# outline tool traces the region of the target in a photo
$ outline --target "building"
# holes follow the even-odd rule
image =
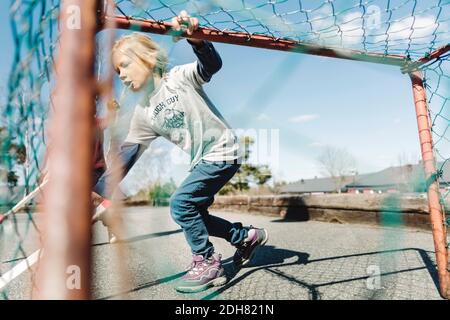
[[[286,185],[280,189],[280,193],[286,193],[317,194],[342,192],[355,193],[372,193],[419,192],[425,192],[427,183],[425,180],[425,174],[423,164],[422,163],[415,165],[410,165],[391,167],[377,172],[365,174],[332,178],[323,178],[305,179]],[[436,166],[443,172],[440,178],[440,186],[441,192],[448,192],[450,189],[450,165],[447,161]]]
[[[339,177],[335,179],[331,178],[325,178],[303,179],[299,181],[286,185],[280,188],[280,193],[293,193],[314,194],[318,194],[342,192],[346,192],[345,186],[353,181],[354,177],[350,176],[344,177]]]

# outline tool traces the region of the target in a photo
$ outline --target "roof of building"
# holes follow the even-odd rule
[[[398,186],[407,185],[411,186],[415,190],[419,190],[425,186],[425,173],[422,163],[415,165],[409,165],[390,167],[377,172],[352,176],[345,176],[339,181],[329,177],[325,178],[303,179],[299,181],[291,183],[281,188],[281,193],[301,193],[324,192],[332,192],[338,190],[343,190],[351,188],[355,189],[364,188],[381,189],[398,188]],[[442,162],[437,164],[437,169],[442,171],[443,175],[440,179],[440,183],[450,184],[450,162]]]
[[[299,193],[322,192],[331,192],[336,191],[345,187],[345,185],[354,180],[352,176],[347,176],[343,177],[341,181],[335,180],[331,178],[322,178],[306,179],[302,179],[296,182],[289,184],[280,188],[280,193]]]
[[[425,177],[424,170],[418,166],[408,165],[407,166],[397,167],[390,167],[386,169],[382,170],[378,172],[367,174],[361,177],[357,176],[354,183],[349,184],[346,186],[350,188],[357,187],[373,187],[392,186],[396,186],[401,184],[414,183],[419,183],[424,181]]]

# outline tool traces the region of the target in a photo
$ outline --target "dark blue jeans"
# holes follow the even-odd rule
[[[248,228],[243,227],[242,223],[232,223],[226,220],[209,214],[208,207],[213,203],[215,194],[230,180],[240,167],[240,163],[235,163],[213,162],[202,160],[192,169],[190,174],[171,197],[170,202],[170,206],[171,214],[176,223],[180,225],[183,230],[193,254],[197,255],[201,255],[208,259],[214,252],[214,248],[212,244],[209,240],[209,236],[219,237],[224,239],[234,245],[241,243],[248,235]]]

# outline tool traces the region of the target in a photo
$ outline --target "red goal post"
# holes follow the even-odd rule
[[[242,31],[232,31],[222,28],[202,26],[189,37],[211,41],[256,48],[286,51],[319,56],[389,65],[395,67],[399,67],[400,71],[409,75],[411,79],[417,121],[419,133],[419,140],[427,183],[427,190],[431,227],[432,227],[441,296],[450,298],[449,249],[447,230],[448,221],[445,217],[444,198],[441,194],[439,180],[439,170],[434,152],[432,121],[428,104],[427,91],[422,69],[426,69],[428,65],[440,60],[440,63],[447,62],[450,49],[450,44],[445,44],[421,56],[414,52],[418,58],[414,61],[408,49],[415,40],[410,35],[409,42],[405,47],[404,54],[392,54],[385,50],[381,53],[368,50],[358,50],[351,48],[329,46],[312,42],[295,40],[289,38],[277,37],[262,33],[253,33]],[[120,6],[127,0],[117,1],[118,5],[116,12],[121,13],[113,16],[100,14],[98,29],[101,30],[109,27],[146,32],[162,35],[172,35],[177,34],[171,28],[171,22],[141,17],[137,18],[127,14]],[[164,1],[156,1],[163,7],[169,7]],[[449,10],[447,5],[443,4],[444,9]],[[364,6],[361,2],[357,1],[360,7]],[[147,15],[151,16],[146,10],[142,9]],[[396,9],[383,8],[387,11]],[[277,5],[277,1],[269,3]],[[323,3],[333,3],[333,1]]]
[[[223,43],[388,65],[399,68],[399,72],[407,73],[411,79],[423,163],[425,171],[430,218],[432,227],[441,296],[450,298],[449,255],[445,199],[448,195],[440,183],[444,167],[450,161],[450,154],[444,154],[440,146],[450,141],[446,128],[439,119],[448,120],[444,112],[450,98],[441,83],[449,80],[450,3],[437,0],[371,1],[292,0],[258,1],[187,1],[139,0],[46,0],[26,1],[16,0],[11,7],[11,16],[16,53],[11,75],[7,107],[3,114],[10,132],[20,137],[24,136],[14,111],[17,106],[23,107],[22,99],[23,87],[34,89],[30,105],[56,110],[49,125],[52,144],[49,185],[45,200],[46,225],[44,235],[45,244],[43,262],[39,270],[42,282],[39,298],[76,299],[90,298],[90,204],[89,171],[91,127],[96,95],[111,95],[112,89],[111,77],[101,83],[94,75],[95,45],[95,34],[106,29],[127,29],[164,35],[181,35],[171,30],[170,19],[182,9],[199,18],[200,28],[190,37]],[[83,270],[82,288],[77,292],[60,286],[66,277],[62,268],[67,265],[79,265]],[[49,103],[41,100],[43,80],[50,84],[49,67],[54,67],[57,82]],[[79,9],[82,27],[78,29],[64,28],[66,16],[75,7]],[[20,26],[31,26],[34,14],[39,16],[36,35],[27,33],[27,29]],[[24,113],[26,118],[35,121],[42,116],[35,108]],[[53,39],[57,17],[60,11],[58,40]],[[8,159],[8,167],[13,168],[15,159]],[[57,50],[55,66],[53,66],[53,50]],[[38,155],[39,147],[33,147],[32,152]],[[62,230],[54,229],[54,225],[63,226]],[[23,251],[21,242],[17,251]],[[37,8],[41,9],[38,14],[33,11]]]

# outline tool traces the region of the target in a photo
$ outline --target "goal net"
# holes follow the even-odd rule
[[[61,77],[67,70],[56,62],[58,57],[62,61],[67,60],[65,48],[60,41],[68,32],[60,17],[63,4],[67,14],[78,12],[72,6],[81,6],[81,13],[91,9],[90,18],[96,19],[97,31],[105,29],[125,29],[171,36],[182,35],[170,29],[170,20],[183,9],[199,19],[200,28],[192,37],[229,44],[290,52],[389,65],[401,72],[411,75],[419,130],[419,141],[422,152],[439,277],[441,294],[448,297],[450,284],[448,270],[448,242],[447,227],[450,222],[445,216],[450,190],[450,172],[448,168],[450,156],[450,108],[450,2],[439,0],[422,1],[418,0],[322,0],[261,0],[173,1],[127,0],[105,1],[11,0],[9,12],[13,50],[11,68],[6,84],[4,98],[0,103],[2,118],[0,122],[0,139],[2,154],[0,166],[1,181],[0,252],[4,263],[1,268],[0,293],[8,299],[8,285],[18,276],[10,271],[22,262],[24,269],[32,268],[41,257],[40,246],[42,231],[38,222],[40,205],[45,199],[59,196],[54,194],[56,187],[16,207],[21,200],[43,184],[49,143],[48,137],[49,119],[55,107],[55,87],[60,86],[59,97],[65,94],[70,98],[70,89],[62,84],[69,79]],[[100,76],[102,63],[108,61],[98,48],[90,54],[97,59],[96,74],[88,75],[101,89],[95,94],[111,96],[113,89],[112,84]],[[60,183],[76,180],[74,174]],[[75,126],[71,132],[75,133],[84,128]],[[87,58],[87,69],[94,64]],[[87,129],[83,136],[89,136],[92,132]],[[78,34],[84,34],[87,29],[81,28]],[[75,77],[69,70],[66,77]],[[90,191],[84,189],[85,199]],[[60,108],[65,104],[58,99]],[[87,228],[82,224],[76,227]]]

